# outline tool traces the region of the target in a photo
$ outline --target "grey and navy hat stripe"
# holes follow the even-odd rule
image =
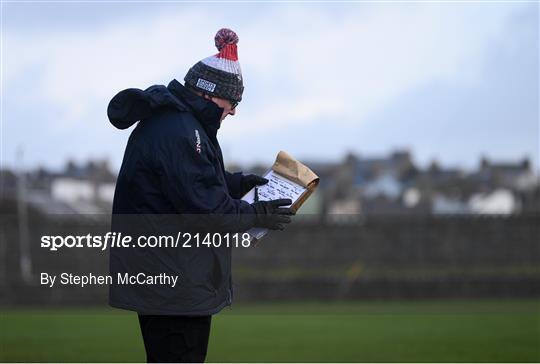
[[[226,72],[209,66],[200,61],[189,70],[184,79],[187,84],[206,93],[214,96],[239,102],[241,101],[244,88],[241,75]]]

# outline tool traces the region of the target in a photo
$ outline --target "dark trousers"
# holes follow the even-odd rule
[[[139,315],[139,322],[144,342],[148,363],[165,362],[204,362],[206,356],[211,324],[211,316],[199,316],[195,317],[181,316]]]

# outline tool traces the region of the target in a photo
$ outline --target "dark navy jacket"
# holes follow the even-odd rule
[[[221,222],[225,231],[243,232],[254,225],[253,208],[246,202],[239,200],[241,173],[232,174],[225,171],[217,134],[223,109],[188,90],[174,79],[167,87],[159,85],[153,86],[144,91],[137,89],[128,89],[120,92],[111,101],[108,108],[108,116],[112,124],[119,129],[125,129],[141,120],[130,135],[117,181],[113,205],[113,231],[124,231],[135,228],[143,235],[172,232],[178,229],[160,219],[161,215],[176,216],[183,214],[202,217],[196,221],[204,221],[204,217],[218,215],[228,216]],[[231,249],[203,247],[196,249],[178,247],[174,249],[130,248],[113,248],[110,252],[110,273],[115,281],[118,274],[143,272],[149,275],[163,273],[180,276],[175,288],[164,285],[146,285],[140,286],[110,285],[110,305],[147,314],[200,315],[214,314],[232,301],[231,274]],[[130,221],[131,215],[137,222]]]

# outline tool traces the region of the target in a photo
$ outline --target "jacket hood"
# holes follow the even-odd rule
[[[126,89],[120,92],[113,97],[108,105],[107,114],[112,125],[119,129],[127,129],[138,121],[148,118],[156,111],[163,108],[173,108],[183,112],[190,111],[203,125],[210,132],[215,135],[219,129],[221,117],[223,109],[218,106],[214,103],[199,96],[188,90],[175,79],[173,79],[166,88],[164,85],[155,85],[144,90],[133,88]]]

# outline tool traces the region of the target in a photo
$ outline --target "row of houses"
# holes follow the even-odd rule
[[[107,160],[91,161],[79,165],[72,161],[68,161],[63,171],[51,171],[41,167],[25,173],[18,173],[8,170],[0,171],[0,188],[3,200],[9,200],[14,198],[22,199],[30,206],[45,213],[52,214],[93,214],[110,213],[115,189],[116,175],[111,169]]]
[[[502,214],[535,213],[540,210],[539,178],[528,159],[509,163],[502,163],[481,159],[475,172],[452,168],[445,168],[434,161],[428,168],[422,169],[416,165],[410,151],[400,150],[379,158],[366,158],[352,154],[347,155],[341,162],[335,163],[306,162],[322,180],[316,192],[301,209],[301,213],[328,216],[355,216],[409,214]],[[36,208],[48,213],[110,213],[117,173],[112,171],[107,161],[90,161],[82,165],[69,161],[63,171],[55,172],[42,168],[18,174],[8,170],[0,171],[0,184],[3,200],[17,196]],[[268,166],[254,166],[244,171],[262,174]],[[228,170],[241,170],[238,166],[230,165]]]
[[[351,213],[364,215],[385,214],[513,214],[539,209],[538,178],[527,159],[513,163],[503,163],[491,162],[484,158],[480,162],[477,170],[470,172],[459,169],[444,168],[434,161],[426,170],[416,166],[410,153],[406,151],[397,151],[384,158],[362,158],[350,154],[334,171],[328,180],[328,184],[324,196],[327,214]],[[320,173],[325,173],[322,168]]]

